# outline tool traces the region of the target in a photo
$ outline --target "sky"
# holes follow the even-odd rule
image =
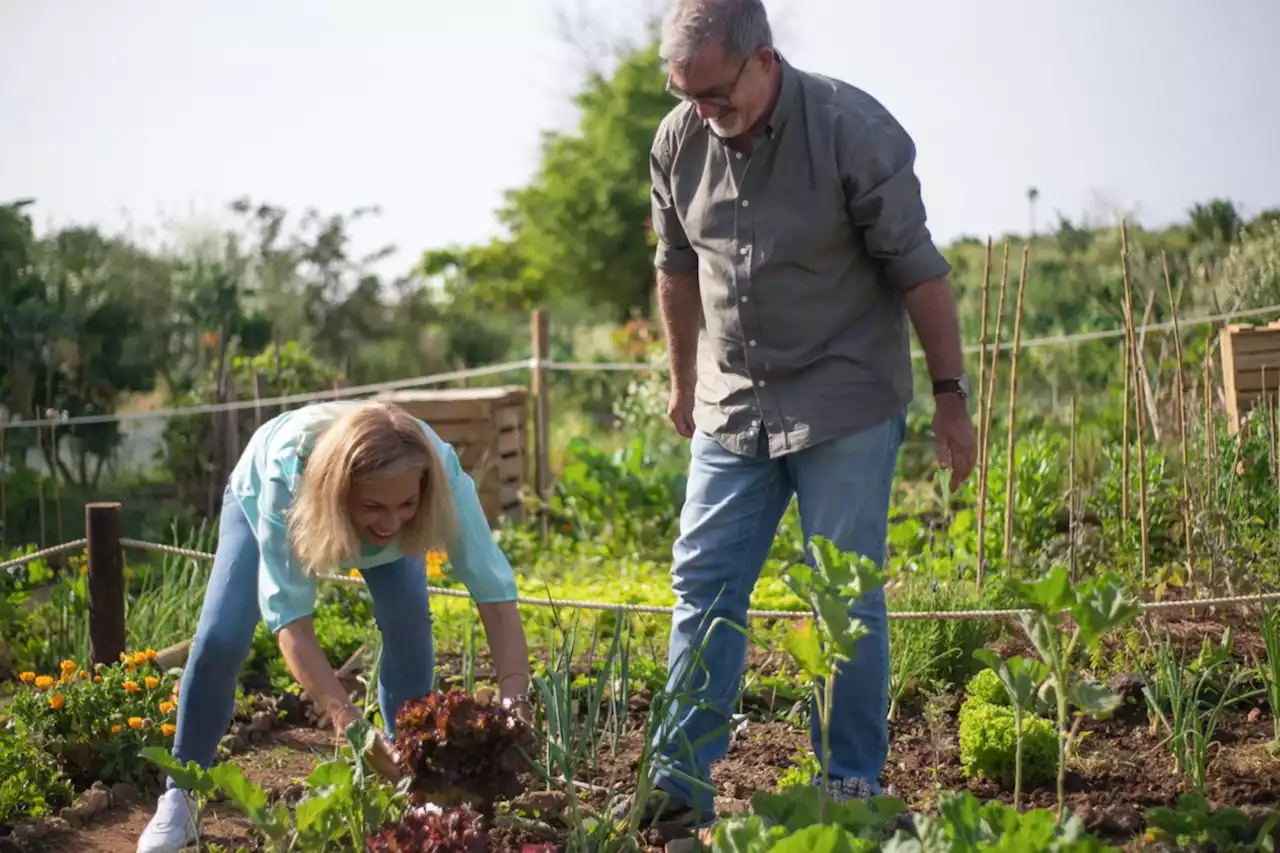
[[[33,198],[38,229],[86,223],[154,238],[166,223],[216,222],[235,197],[331,214],[376,204],[382,215],[362,222],[354,235],[358,248],[399,247],[389,263],[403,272],[426,249],[480,241],[501,233],[494,214],[504,190],[525,184],[536,166],[543,131],[571,129],[577,119],[569,99],[612,42],[641,35],[644,16],[658,0],[402,0],[114,0],[0,0],[0,199]],[[962,235],[984,237],[1029,228],[1028,186],[1038,187],[1037,225],[1053,224],[1057,213],[1108,223],[1122,213],[1150,227],[1178,220],[1192,204],[1215,197],[1232,198],[1248,216],[1280,204],[1280,0],[989,0],[767,0],[778,47],[794,65],[863,87],[888,107],[914,137],[931,230],[942,244]]]

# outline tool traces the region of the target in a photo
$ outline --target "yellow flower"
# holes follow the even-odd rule
[[[122,663],[128,660],[128,658],[124,652],[120,652],[122,653],[119,653],[119,659]]]
[[[20,679],[23,683],[32,684],[36,679],[36,673],[29,671],[25,671],[20,674]]]
[[[137,692],[141,689],[135,681],[127,680],[122,683],[122,687],[126,692],[131,693]]]
[[[158,655],[157,651],[153,649],[147,648],[144,653],[146,661],[153,662],[157,659]]]
[[[54,681],[51,676],[41,675],[34,678],[34,686],[40,690],[45,690],[53,685]]]
[[[430,580],[439,580],[444,578],[443,564],[447,556],[445,552],[441,551],[431,551],[426,554],[426,572]]]
[[[62,660],[60,664],[60,670],[64,675],[75,673],[78,668],[77,663],[73,660]]]
[[[74,673],[63,672],[60,677],[59,680],[60,683],[65,684],[71,683],[75,677]]]
[[[159,709],[162,715],[167,715],[173,711],[175,707],[173,702],[167,700],[159,703]]]
[[[358,579],[362,577],[360,570],[354,568],[349,570],[347,574],[349,578]]]
[[[155,690],[160,684],[159,679],[153,676],[148,676],[143,680],[148,690]]]
[[[111,734],[117,734],[121,732],[122,728],[119,724],[116,724],[111,727]]]
[[[140,729],[143,727],[144,723],[143,719],[139,717],[130,717],[128,720],[128,724],[131,729]]]
[[[96,683],[101,683],[103,682],[103,678],[99,675],[95,675],[93,678],[93,682]]]
[[[172,736],[176,731],[176,726],[169,723],[164,723],[161,727],[162,734],[166,737]]]
[[[78,675],[83,679],[87,679],[90,677],[90,673],[86,670],[81,670]]]
[[[65,696],[60,693],[52,695],[49,699],[49,706],[55,710],[59,710],[63,708],[65,704]]]

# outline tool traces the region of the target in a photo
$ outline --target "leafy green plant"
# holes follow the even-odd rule
[[[1145,816],[1148,827],[1143,840],[1149,843],[1173,845],[1178,849],[1211,850],[1217,853],[1252,853],[1256,851],[1276,851],[1275,829],[1280,825],[1280,814],[1274,813],[1260,824],[1236,808],[1213,808],[1201,792],[1180,796],[1174,807],[1159,807],[1147,810]]]
[[[1010,707],[1012,711],[1015,738],[1014,787],[1014,809],[1020,809],[1021,803],[1024,743],[1025,737],[1024,720],[1036,711],[1038,703],[1038,689],[1047,675],[1047,667],[1041,661],[1016,657],[1005,660],[985,649],[976,651],[974,656],[988,666],[980,675],[990,673],[1002,691],[993,704]],[[980,687],[976,692],[970,682],[970,697],[995,693],[988,687]],[[1038,717],[1032,717],[1032,726],[1038,726],[1043,721]],[[963,723],[961,738],[963,755]],[[990,675],[985,684],[990,685]],[[1056,761],[1050,764],[1056,767]]]
[[[1079,648],[1095,649],[1107,633],[1125,624],[1140,611],[1137,601],[1127,594],[1118,578],[1110,574],[1099,575],[1083,583],[1075,584],[1064,567],[1057,566],[1033,583],[1018,583],[1017,588],[1028,612],[1021,615],[1020,620],[1048,673],[1041,685],[1042,696],[1048,692],[1056,706],[1059,743],[1057,794],[1059,814],[1065,810],[1065,772],[1068,747],[1076,726],[1068,727],[1068,708],[1073,705],[1081,714],[1098,715],[1109,712],[1119,705],[1120,699],[1103,686],[1077,676],[1074,658]],[[1071,618],[1072,627],[1066,631],[1060,629],[1056,621],[1061,613]]]
[[[1010,706],[1010,699],[999,674],[992,667],[980,671],[968,681],[965,687],[965,692],[968,700],[1001,706]]]
[[[1280,608],[1265,606],[1261,609],[1260,620],[1260,632],[1264,641],[1265,658],[1260,667],[1264,681],[1269,710],[1272,718],[1274,737],[1268,748],[1273,755],[1280,755]]]
[[[954,853],[958,851],[1004,851],[1020,853],[1119,853],[1118,849],[1109,846],[1086,830],[1077,815],[1061,821],[1051,810],[1038,809],[1022,813],[998,801],[982,804],[970,793],[941,792],[937,815],[921,814],[916,819],[919,837],[915,840],[898,835],[883,846],[884,853]]]
[[[39,749],[32,743],[18,736],[10,728],[0,728],[0,824],[11,823],[23,820],[43,817],[70,803],[73,796],[73,790],[69,782],[64,778],[52,757]]]
[[[967,776],[989,779],[1014,788],[1015,803],[1020,803],[1023,780],[1033,785],[1043,784],[1055,778],[1058,761],[1058,738],[1052,721],[1034,715],[1023,717],[1020,711],[1007,705],[996,705],[971,697],[962,704],[959,713],[959,741],[961,766]]]

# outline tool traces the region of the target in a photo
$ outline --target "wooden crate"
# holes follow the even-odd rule
[[[425,422],[446,442],[452,445],[458,454],[463,468],[475,482],[481,504],[491,524],[503,517],[523,520],[522,492],[529,476],[527,447],[528,391],[524,386],[504,386],[495,388],[396,391],[379,394],[379,399],[394,403]]]
[[[1224,387],[1229,433],[1236,434],[1239,430],[1241,421],[1256,404],[1263,403],[1265,398],[1274,400],[1280,393],[1280,321],[1265,325],[1234,324],[1223,327],[1220,333],[1220,342]]]

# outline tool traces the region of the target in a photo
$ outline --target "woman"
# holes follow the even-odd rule
[[[462,471],[455,451],[422,422],[394,405],[371,402],[337,402],[312,405],[279,415],[256,431],[229,479],[223,503],[216,557],[180,691],[174,757],[208,767],[231,721],[237,682],[261,614],[295,679],[341,733],[361,712],[351,702],[318,644],[312,623],[319,571],[359,568],[370,592],[384,644],[377,692],[388,732],[380,734],[368,757],[379,772],[393,779],[398,771],[390,741],[397,707],[432,690],[434,658],[425,561],[425,552],[442,544],[454,570],[477,603],[491,649],[503,702],[528,716],[529,661],[511,566],[494,542],[470,477]],[[138,853],[172,853],[195,840],[193,800],[170,782],[139,842]]]

